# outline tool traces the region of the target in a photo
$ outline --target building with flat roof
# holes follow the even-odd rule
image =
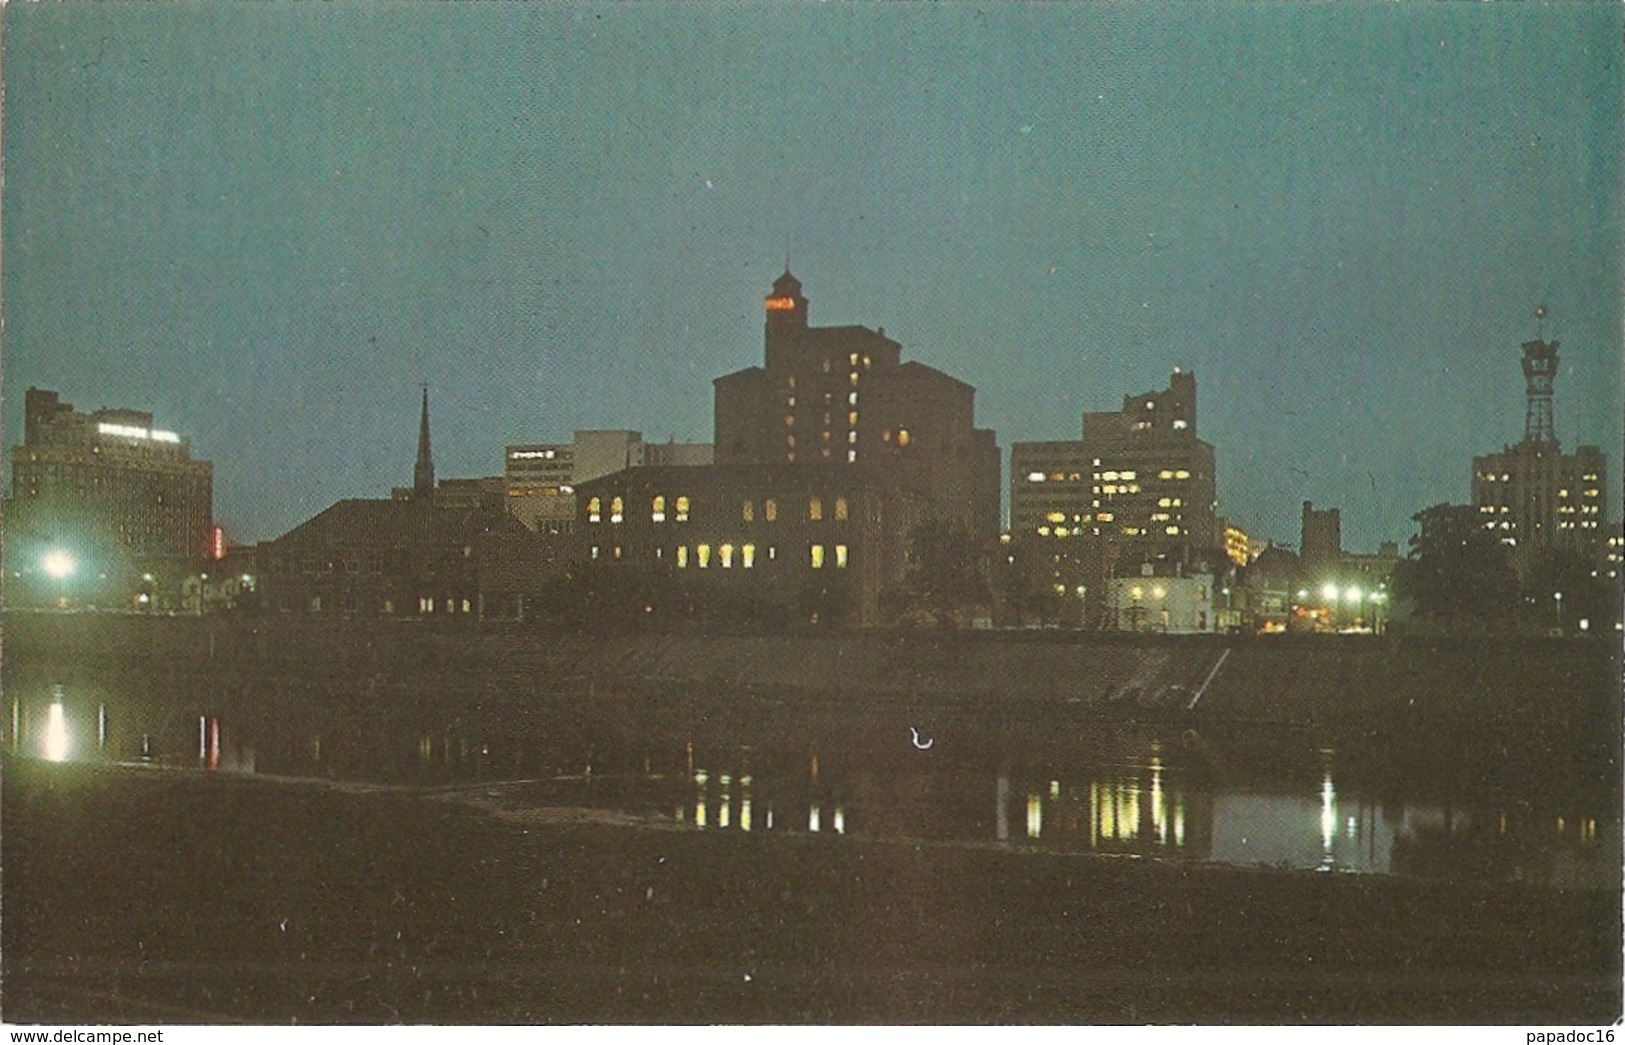
[[[509,511],[532,529],[553,536],[568,536],[573,530],[576,513],[575,489],[578,484],[631,467],[674,465],[691,467],[713,463],[711,444],[683,442],[648,443],[637,430],[576,430],[571,443],[540,443],[508,445],[505,449],[504,477]]]
[[[901,344],[880,330],[855,325],[815,327],[808,324],[808,303],[799,280],[786,270],[765,297],[764,363],[715,379],[715,459],[718,464],[802,467],[836,465],[877,475],[922,503],[926,517],[953,522],[990,552],[999,534],[1001,458],[993,431],[975,427],[975,389],[967,383],[920,362],[901,360]]]
[[[1057,595],[1085,600],[1085,617],[1096,621],[1107,608],[1105,581],[1117,574],[1138,575],[1141,564],[1223,558],[1223,536],[1217,525],[1214,448],[1197,437],[1196,375],[1176,368],[1166,389],[1123,397],[1122,410],[1084,413],[1081,440],[1012,444],[1011,536],[1042,569],[1028,582],[1046,586]]]
[[[1478,523],[1511,549],[1512,566],[1522,580],[1544,556],[1554,552],[1572,553],[1598,565],[1603,561],[1608,530],[1607,461],[1600,447],[1584,444],[1568,455],[1563,453],[1555,433],[1553,386],[1559,363],[1559,342],[1537,338],[1522,344],[1522,364],[1526,382],[1526,427],[1523,439],[1500,452],[1474,457],[1471,495]],[[1543,305],[1536,313],[1542,320],[1546,312]]]
[[[212,463],[192,458],[189,438],[155,425],[152,412],[124,408],[79,412],[53,391],[29,387],[26,394],[24,443],[12,448],[12,483],[5,538],[8,602],[41,604],[80,603],[132,608],[141,592],[156,593],[161,604],[179,593],[179,582],[213,551]]]

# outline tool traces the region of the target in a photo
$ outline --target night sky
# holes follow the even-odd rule
[[[1471,458],[1522,438],[1524,398],[1518,351],[1543,301],[1563,355],[1554,415],[1562,444],[1599,443],[1610,456],[1610,501],[1621,487],[1621,45],[1625,8],[1618,4],[976,6],[453,4],[91,5],[71,2],[4,7],[4,437],[18,444],[25,387],[53,387],[80,408],[142,407],[215,463],[216,517],[238,541],[275,537],[340,498],[385,495],[411,478],[420,382],[430,385],[439,476],[499,475],[506,442],[567,440],[574,428],[640,428],[648,439],[710,440],[713,377],[761,362],[762,299],[789,254],[818,324],[882,325],[916,358],[976,385],[979,422],[1011,441],[1078,438],[1080,414],[1162,386],[1174,365],[1197,371],[1200,434],[1218,448],[1220,509],[1254,534],[1296,544],[1301,500],[1342,508],[1345,547],[1406,540],[1418,508],[1468,498]]]

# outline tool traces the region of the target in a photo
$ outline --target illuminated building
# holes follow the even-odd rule
[[[1154,566],[1149,563],[1142,566],[1138,576],[1114,577],[1108,583],[1108,622],[1115,630],[1185,634],[1214,632],[1217,626],[1215,607],[1215,576],[1207,573],[1158,576]]]
[[[12,448],[12,490],[5,544],[8,571],[14,580],[39,580],[42,584],[22,583],[12,589],[13,601],[79,601],[123,607],[134,600],[140,578],[147,573],[160,577],[158,595],[165,602],[178,592],[179,579],[210,555],[212,532],[212,463],[191,458],[188,438],[155,426],[152,413],[129,409],[75,410],[55,392],[30,387],[26,392],[24,444]],[[54,550],[73,557],[73,578],[61,577],[58,585],[32,575],[44,555]]]
[[[696,466],[713,463],[712,445],[700,443],[647,443],[640,432],[632,430],[577,430],[571,443],[517,444],[505,449],[505,479],[509,510],[530,528],[551,535],[566,535],[572,532],[576,510],[575,487],[579,484],[626,468],[663,465]]]
[[[971,538],[990,549],[998,536],[1000,455],[992,430],[975,428],[973,386],[916,361],[900,362],[901,345],[878,330],[859,326],[813,327],[808,324],[808,303],[798,279],[787,271],[777,279],[765,301],[765,362],[715,379],[715,459],[718,464],[805,467],[839,466],[878,477],[921,503],[924,517],[961,524]]]
[[[1552,402],[1553,382],[1559,362],[1558,342],[1537,339],[1522,343],[1523,369],[1526,379],[1526,427],[1523,440],[1497,453],[1474,457],[1471,490],[1477,525],[1491,532],[1512,550],[1513,567],[1522,579],[1545,552],[1573,552],[1596,564],[1604,558],[1607,507],[1606,459],[1598,446],[1582,445],[1572,454],[1563,454],[1556,436]],[[1544,306],[1536,314],[1544,318]]]
[[[1092,620],[1107,610],[1106,582],[1119,571],[1135,573],[1144,562],[1186,562],[1216,566],[1206,560],[1222,556],[1215,512],[1215,454],[1211,445],[1197,438],[1196,375],[1175,369],[1167,389],[1124,397],[1122,410],[1084,413],[1080,441],[1017,443],[1012,446],[1011,537],[1049,564],[1048,574],[1032,582],[1075,597],[1081,588]]]
[[[772,465],[661,466],[626,469],[577,486],[578,560],[674,581],[693,606],[750,620],[767,616],[873,621],[882,587],[902,573],[904,520],[917,516],[921,506],[901,490],[870,473],[836,464],[802,466]]]

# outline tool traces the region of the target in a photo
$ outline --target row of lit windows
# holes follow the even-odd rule
[[[1084,527],[1074,527],[1041,525],[1036,529],[1039,536],[1063,538],[1084,536]],[[1154,527],[1143,528],[1136,526],[1122,526],[1120,533],[1125,536],[1138,536],[1152,534]],[[1177,536],[1186,531],[1177,525],[1166,525],[1163,529],[1164,533],[1171,536]],[[1113,521],[1110,513],[1102,513],[1096,521],[1109,522]],[[1093,527],[1091,533],[1098,536],[1100,532],[1099,527]]]
[[[757,559],[757,546],[753,543],[734,544],[724,543],[714,547],[707,543],[695,545],[691,556],[689,546],[676,546],[674,553],[675,568],[688,569],[691,564],[698,569],[711,569],[713,564],[722,569],[754,569]],[[808,559],[811,569],[822,569],[831,559],[835,568],[844,569],[849,565],[849,550],[846,544],[825,545],[812,543],[808,548]],[[777,546],[769,546],[766,551],[768,561],[777,561]],[[612,558],[619,559],[623,557],[623,547],[614,545],[611,550]],[[598,545],[590,548],[591,559],[599,559],[602,551]],[[657,559],[664,559],[664,549],[656,548],[655,553]]]
[[[689,520],[691,508],[690,497],[678,495],[672,503],[674,521],[684,522]],[[657,523],[667,521],[668,498],[658,494],[651,500],[651,521]],[[824,500],[818,496],[811,496],[808,501],[807,516],[810,521],[822,521],[825,516]],[[613,496],[609,502],[609,515],[611,523],[621,523],[624,519],[625,502],[621,496]],[[603,515],[603,499],[595,496],[589,499],[587,506],[588,521],[594,523],[602,522]],[[849,517],[849,503],[846,497],[838,496],[833,499],[833,518],[837,521],[846,521]],[[766,522],[777,521],[779,513],[777,499],[768,498],[763,503],[763,517]],[[755,501],[745,500],[741,507],[741,516],[744,522],[753,522],[756,518]]]

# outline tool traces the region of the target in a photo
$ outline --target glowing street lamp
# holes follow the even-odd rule
[[[57,580],[62,580],[74,574],[77,568],[77,564],[71,554],[62,549],[51,549],[45,553],[41,560],[41,568],[49,576]]]

